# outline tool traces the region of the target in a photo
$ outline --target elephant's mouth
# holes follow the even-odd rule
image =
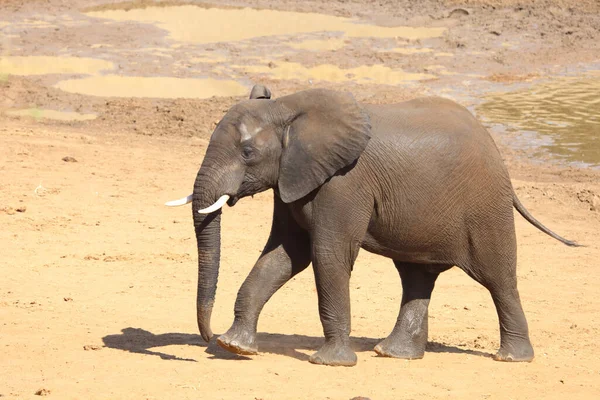
[[[232,195],[228,201],[227,202],[228,206],[231,207],[232,207],[236,204],[240,197],[237,195]]]
[[[231,207],[235,205],[240,199],[254,195],[260,193],[269,189],[269,186],[258,180],[245,178],[238,190],[236,194],[229,194],[230,198],[228,200],[226,204]]]
[[[240,186],[236,194],[230,194],[230,199],[226,202],[230,207],[234,206],[239,200],[246,197],[251,196],[261,191],[265,190],[257,185],[254,181],[245,179]]]

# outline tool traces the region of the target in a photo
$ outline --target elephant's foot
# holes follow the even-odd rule
[[[255,334],[232,327],[224,334],[220,335],[217,339],[217,343],[223,348],[233,353],[243,355],[253,355],[258,354],[258,351],[256,343],[256,338]]]
[[[379,356],[404,359],[420,359],[424,357],[426,342],[418,344],[404,340],[395,340],[389,337],[375,346],[374,350]]]
[[[528,339],[524,340],[515,340],[509,344],[503,344],[499,350],[494,356],[494,360],[498,361],[513,362],[531,362],[534,357],[534,351]]]
[[[334,366],[353,366],[357,364],[357,356],[348,345],[344,345],[333,342],[326,342],[318,351],[309,358],[309,362],[316,364]]]

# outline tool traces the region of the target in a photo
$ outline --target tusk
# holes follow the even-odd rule
[[[218,210],[225,205],[225,203],[229,200],[230,196],[228,195],[223,195],[212,205],[206,208],[199,210],[198,209],[198,213],[203,214],[209,214]]]
[[[176,200],[166,202],[165,205],[171,207],[177,206],[181,206],[189,203],[193,201],[192,200],[193,195],[191,193],[189,196]]]

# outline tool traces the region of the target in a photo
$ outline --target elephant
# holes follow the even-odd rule
[[[513,190],[509,174],[491,135],[466,108],[448,99],[437,97],[419,98],[395,104],[359,104],[351,93],[322,89],[310,89],[274,99],[267,88],[255,87],[250,98],[231,107],[213,131],[191,195],[168,205],[191,204],[198,251],[197,323],[203,340],[209,341],[213,335],[210,324],[220,262],[220,212],[224,205],[234,206],[239,199],[272,189],[274,202],[271,232],[263,251],[239,290],[234,307],[234,322],[228,331],[217,338],[218,345],[240,355],[257,354],[257,322],[263,306],[278,289],[312,263],[318,297],[318,308],[325,338],[323,346],[310,357],[310,363],[337,366],[354,366],[358,359],[350,345],[351,323],[349,281],[360,248],[391,259],[401,277],[402,295],[399,314],[392,332],[373,349],[379,356],[407,359],[423,358],[428,338],[428,306],[438,275],[456,265],[490,292],[499,318],[500,347],[493,359],[501,361],[528,362],[535,357],[518,291],[516,273],[517,251],[513,208],[539,230],[569,246],[580,246],[550,231],[527,211]]]

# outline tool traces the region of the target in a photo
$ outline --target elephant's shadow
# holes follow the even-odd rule
[[[105,347],[141,354],[157,356],[165,360],[173,360],[193,362],[198,361],[190,358],[184,358],[151,349],[173,345],[185,345],[206,347],[205,353],[212,354],[211,358],[233,360],[250,360],[251,358],[230,353],[217,345],[214,339],[209,343],[205,342],[199,334],[174,333],[156,334],[140,328],[127,327],[121,330],[120,334],[108,335],[102,338]],[[319,349],[324,342],[324,338],[302,335],[294,335],[263,333],[258,333],[257,338],[259,352],[283,355],[295,358],[302,361],[307,361],[310,356],[299,350],[304,350],[313,352]],[[461,353],[491,358],[492,354],[475,350],[464,349],[435,342],[428,342],[427,352]],[[352,347],[356,352],[372,351],[375,346],[382,339],[377,339],[361,337],[351,337]]]

